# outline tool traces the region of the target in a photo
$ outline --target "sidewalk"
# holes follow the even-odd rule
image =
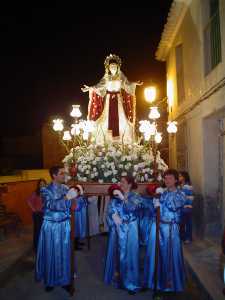
[[[224,285],[222,280],[221,271],[221,250],[220,246],[208,240],[195,240],[192,244],[184,245],[183,250],[184,248],[184,256],[189,269],[193,276],[199,282],[200,288],[204,289],[208,299],[217,300],[221,300],[225,299],[225,297],[222,292]]]
[[[26,227],[21,230],[21,232],[20,236],[14,236],[16,235],[11,233],[8,237],[3,240],[0,241],[0,285],[5,279],[6,281],[10,272],[19,261],[30,253],[32,249],[32,227]]]

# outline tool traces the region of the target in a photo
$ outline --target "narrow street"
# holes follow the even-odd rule
[[[114,289],[113,287],[104,285],[102,278],[106,245],[106,237],[102,236],[99,236],[92,239],[91,244],[91,250],[89,251],[85,250],[77,253],[78,273],[79,271],[78,277],[75,283],[76,285],[76,292],[73,299],[82,300],[114,300],[112,299],[123,300],[129,299],[133,296],[128,295],[126,291]],[[45,292],[43,285],[34,281],[34,262],[33,255],[31,254],[17,264],[4,281],[0,283],[0,300],[22,299],[26,300],[43,299],[41,300],[48,299],[61,300],[70,298],[66,291],[61,288],[56,288],[50,293]],[[188,280],[187,289],[185,293],[178,295],[165,295],[165,300],[179,299],[186,300],[205,300],[204,296],[192,278],[190,278],[190,274],[188,274]],[[140,293],[134,296],[137,299],[152,299],[151,291],[143,293]]]

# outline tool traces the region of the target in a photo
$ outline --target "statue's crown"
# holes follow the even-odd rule
[[[110,55],[106,57],[104,64],[105,68],[108,68],[110,64],[111,61],[116,61],[120,68],[122,63],[122,62],[119,56],[118,56],[114,54],[110,54]]]

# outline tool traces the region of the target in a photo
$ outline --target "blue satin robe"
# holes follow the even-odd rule
[[[75,237],[78,238],[82,239],[86,237],[87,233],[87,200],[84,196],[80,196],[76,198],[76,202],[75,217]]]
[[[36,279],[39,281],[43,281],[46,286],[54,287],[55,286],[62,286],[70,284],[71,280],[71,271],[70,260],[71,254],[70,229],[70,213],[71,201],[65,200],[64,196],[65,196],[69,189],[64,185],[56,185],[52,183],[50,185],[41,189],[41,195],[44,201],[44,219],[40,233],[36,262]]]
[[[146,246],[148,241],[151,227],[154,219],[155,211],[153,203],[153,198],[148,196],[143,196],[142,199],[142,207],[140,211],[140,244],[144,246]]]
[[[187,184],[184,185],[179,188],[184,195],[186,200],[184,206],[182,213],[182,225],[181,236],[184,242],[185,241],[192,241],[192,218],[193,202],[194,198],[193,189],[191,185]]]
[[[174,192],[166,191],[162,195],[160,201],[160,218],[159,241],[159,253],[158,274],[157,289],[163,291],[169,292],[171,291],[178,292],[184,290],[185,280],[185,273],[181,240],[180,237],[179,226],[181,219],[182,210],[185,202],[185,196],[178,190]],[[146,253],[144,271],[144,286],[149,288],[154,289],[155,254],[156,236],[156,222],[154,221],[152,225]]]
[[[104,276],[104,281],[107,285],[112,283],[117,287],[132,291],[137,291],[140,289],[139,276],[139,236],[138,232],[139,212],[142,200],[138,194],[131,192],[128,195],[128,201],[126,202],[116,198],[112,198],[108,205],[107,220],[109,228],[109,236],[107,253]],[[114,213],[118,214],[122,221],[122,225],[116,225],[111,217]]]

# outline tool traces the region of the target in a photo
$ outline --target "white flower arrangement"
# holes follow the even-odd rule
[[[125,176],[130,175],[135,177],[137,182],[150,182],[154,180],[153,175],[154,157],[152,151],[150,151],[148,146],[139,144],[127,145],[120,143],[113,143],[115,144],[101,146],[95,144],[85,145],[71,149],[71,151],[63,160],[63,162],[69,171],[71,165],[72,166],[77,165],[77,172],[74,179],[80,181],[107,183],[115,183],[120,181],[121,176]],[[156,161],[158,176],[158,180],[162,178],[162,173],[168,168],[166,164],[160,156],[160,152],[158,150],[156,157]]]

